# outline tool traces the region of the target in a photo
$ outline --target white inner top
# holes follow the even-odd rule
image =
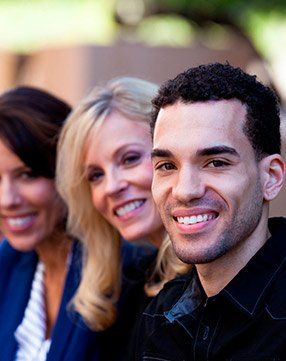
[[[46,316],[44,280],[44,265],[42,262],[38,262],[32,285],[29,301],[26,308],[22,322],[15,331],[14,335],[18,344],[18,349],[16,355],[15,361],[45,361],[50,347],[51,341],[50,339],[46,339]]]

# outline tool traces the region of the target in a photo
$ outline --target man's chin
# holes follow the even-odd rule
[[[225,250],[214,250],[210,249],[201,251],[188,250],[187,247],[178,247],[174,246],[174,250],[178,258],[183,262],[187,264],[203,264],[210,263],[214,261],[223,256],[226,252]]]

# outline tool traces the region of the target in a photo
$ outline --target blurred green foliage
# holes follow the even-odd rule
[[[194,39],[195,34],[193,26],[180,17],[175,15],[163,15],[159,16],[150,16],[144,20],[140,22],[135,32],[138,39],[151,45],[185,46],[190,45]]]
[[[124,37],[133,41],[141,41],[153,45],[189,46],[198,34],[204,34],[203,41],[207,42],[209,46],[220,47],[227,43],[229,29],[244,37],[265,57],[274,56],[286,46],[286,0],[149,0],[0,0],[0,41],[1,47],[19,51],[28,51],[51,46],[58,46],[78,44],[110,44],[119,37]]]
[[[115,37],[117,27],[112,16],[112,10],[114,5],[112,1],[96,0],[0,0],[0,40],[1,48],[6,48],[19,51],[28,51],[51,46],[56,46],[69,45],[77,43],[90,43],[107,44]]]
[[[277,52],[281,52],[286,44],[286,0],[210,0],[133,0],[138,3],[143,3],[145,7],[145,11],[144,16],[140,23],[139,28],[144,23],[149,27],[149,23],[145,20],[152,17],[152,26],[157,29],[156,20],[160,25],[162,16],[169,16],[170,26],[170,30],[172,26],[171,21],[171,17],[187,22],[192,30],[187,32],[194,38],[194,32],[204,34],[203,38],[213,40],[208,42],[210,46],[212,41],[214,46],[221,45],[227,41],[227,31],[229,30],[243,37],[261,54],[267,57],[276,56]],[[152,36],[149,41],[159,43],[160,32],[154,31]],[[177,43],[186,44],[187,34],[178,36]],[[124,17],[119,17],[119,23],[124,26],[126,23]],[[128,4],[131,0],[117,0],[116,3],[124,3]],[[173,36],[170,36],[170,45],[174,45]],[[162,35],[162,43],[166,44],[166,37]],[[147,36],[143,40],[148,41]],[[186,24],[183,29],[187,29]],[[149,32],[145,31],[145,35]],[[152,34],[150,29],[149,33]]]

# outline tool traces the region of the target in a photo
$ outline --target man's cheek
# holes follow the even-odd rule
[[[153,194],[154,199],[156,204],[160,211],[162,211],[166,205],[165,202],[165,200],[164,193],[160,193],[160,192],[155,190],[155,192]]]

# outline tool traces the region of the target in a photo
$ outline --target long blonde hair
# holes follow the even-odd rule
[[[111,112],[116,111],[131,119],[149,122],[151,113],[151,101],[157,90],[156,85],[140,79],[124,77],[112,80],[103,88],[96,87],[87,98],[76,107],[68,118],[60,136],[58,148],[57,171],[56,181],[59,192],[67,204],[69,209],[67,225],[69,232],[83,243],[85,251],[83,263],[82,280],[73,301],[76,310],[80,313],[91,328],[97,330],[104,330],[114,322],[116,315],[116,303],[118,299],[120,290],[120,236],[117,230],[103,218],[93,205],[89,185],[84,174],[83,165],[87,140],[95,124],[105,119]]]
[[[159,291],[163,288],[164,284],[177,276],[181,275],[187,272],[191,269],[192,265],[184,263],[177,257],[172,246],[171,240],[168,235],[166,235],[158,251],[156,262],[153,273],[150,278],[146,283],[144,288],[147,295],[152,297],[157,295]]]

